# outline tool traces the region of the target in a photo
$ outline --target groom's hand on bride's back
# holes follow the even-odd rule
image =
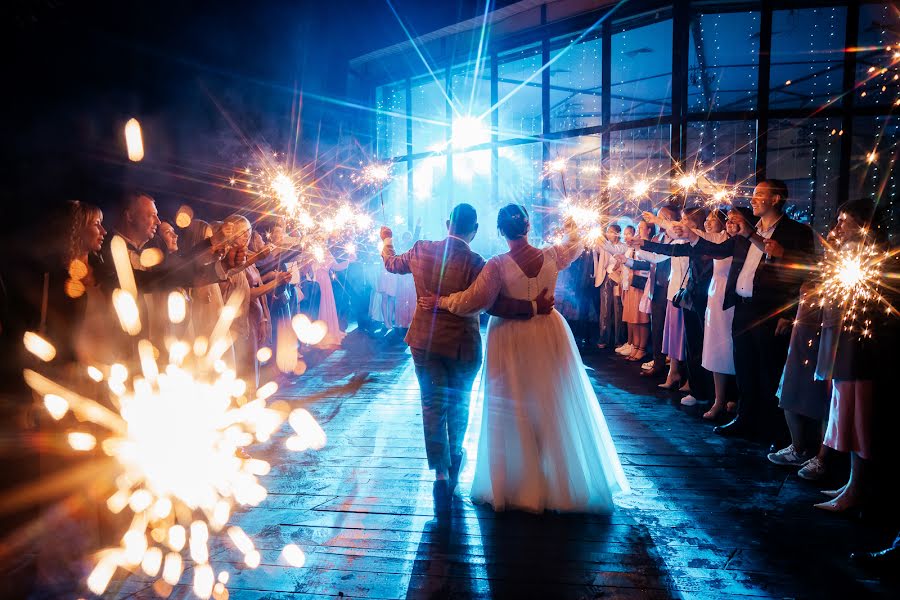
[[[544,288],[535,300],[537,308],[537,314],[547,315],[554,309],[555,299],[553,296],[548,296],[548,289]]]

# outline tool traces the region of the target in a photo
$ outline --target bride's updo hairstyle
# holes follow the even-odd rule
[[[528,231],[530,222],[528,213],[524,206],[515,203],[511,203],[501,208],[498,213],[497,222],[498,229],[503,236],[510,240],[522,238],[526,236]]]

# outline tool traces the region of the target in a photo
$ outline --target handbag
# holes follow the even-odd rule
[[[689,288],[685,285],[688,280],[692,267],[690,261],[682,281],[681,287],[672,300],[673,306],[682,310],[693,310],[693,297]]]

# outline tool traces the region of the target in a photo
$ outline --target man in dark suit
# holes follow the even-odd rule
[[[421,392],[424,435],[429,468],[435,471],[434,500],[439,514],[449,509],[450,498],[458,480],[464,457],[462,444],[468,420],[469,402],[473,380],[481,365],[482,351],[478,316],[464,317],[445,311],[426,311],[417,306],[405,340],[410,347]],[[392,273],[413,275],[418,298],[449,294],[467,289],[474,281],[484,266],[486,261],[468,247],[478,230],[477,213],[470,204],[458,204],[453,210],[447,223],[449,236],[442,241],[419,241],[408,251],[400,255],[395,254],[391,229],[382,226],[381,235],[384,242],[382,256],[386,269]],[[530,318],[535,314],[547,314],[554,306],[545,289],[536,302],[500,298],[489,313],[505,318]]]
[[[788,192],[785,182],[769,178],[756,186],[751,201],[753,213],[760,219],[755,229],[745,223],[739,235],[719,244],[708,242],[686,227],[678,227],[674,232],[692,242],[694,252],[718,259],[733,257],[725,293],[724,308],[735,307],[733,330],[735,367],[740,399],[737,418],[714,430],[721,435],[760,435],[774,442],[785,425],[779,415],[775,396],[786,359],[791,325],[795,316],[800,287],[809,271],[808,267],[814,260],[815,244],[813,231],[806,225],[790,219],[784,212]]]

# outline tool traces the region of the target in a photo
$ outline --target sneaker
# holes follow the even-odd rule
[[[799,469],[798,476],[806,480],[813,481],[819,480],[825,477],[826,471],[824,463],[818,457],[814,457],[803,464],[802,468]]]
[[[801,466],[811,459],[808,454],[797,452],[793,444],[790,444],[789,446],[778,451],[767,455],[768,460],[776,465],[787,466]]]
[[[688,406],[696,406],[700,401],[691,395],[688,395],[680,400],[681,405]]]
[[[645,371],[649,371],[653,369],[654,365],[654,361],[652,360],[647,362],[646,362],[641,365],[641,369]]]
[[[615,353],[622,355],[628,355],[632,353],[635,349],[633,345],[627,343],[615,349]]]

